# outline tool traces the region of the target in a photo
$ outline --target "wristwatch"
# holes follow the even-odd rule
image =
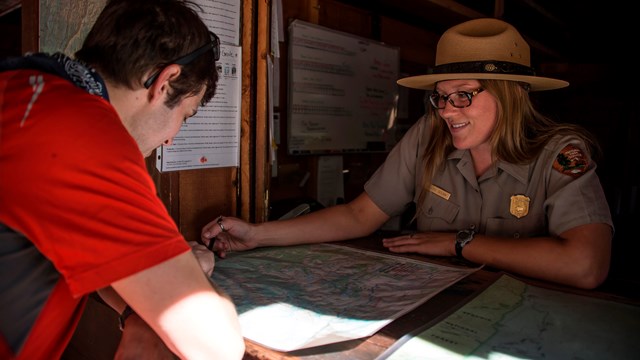
[[[463,248],[469,243],[473,240],[475,233],[475,226],[473,225],[468,229],[458,231],[456,235],[455,249],[457,257],[464,260],[462,253]]]

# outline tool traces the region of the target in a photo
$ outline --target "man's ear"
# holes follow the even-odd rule
[[[159,74],[156,80],[153,84],[150,89],[149,96],[150,101],[156,100],[160,100],[164,101],[168,93],[170,86],[169,82],[178,78],[181,72],[181,67],[176,64],[172,64],[165,67]]]

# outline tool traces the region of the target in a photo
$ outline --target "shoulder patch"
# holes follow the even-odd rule
[[[578,178],[585,172],[588,166],[588,162],[587,158],[581,149],[573,145],[570,144],[561,150],[553,164],[553,168],[563,174]]]

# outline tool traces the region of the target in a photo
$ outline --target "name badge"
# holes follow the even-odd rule
[[[431,186],[430,184],[430,192],[448,201],[451,195],[451,194],[440,188],[432,184]]]
[[[511,198],[510,209],[510,213],[514,216],[518,218],[524,217],[528,214],[529,208],[530,198],[526,196],[522,195],[512,195]]]

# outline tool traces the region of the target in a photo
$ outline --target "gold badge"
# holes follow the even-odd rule
[[[528,214],[530,198],[526,196],[522,195],[511,195],[510,212],[511,214],[518,218],[524,217]]]

